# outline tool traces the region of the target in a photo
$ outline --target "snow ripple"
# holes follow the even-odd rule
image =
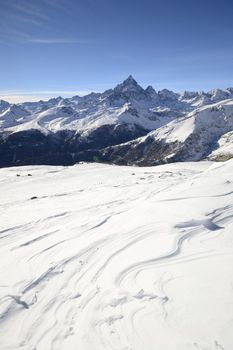
[[[2,211],[0,233],[0,335],[1,349],[44,350],[80,349],[85,350],[141,350],[168,349],[191,350],[227,350],[233,347],[232,326],[232,284],[233,242],[232,238],[233,216],[233,185],[232,181],[233,161],[218,165],[208,162],[164,165],[154,168],[134,168],[126,167],[85,164],[69,168],[49,167],[30,167],[32,178],[16,177],[17,173],[26,173],[27,167],[0,170],[1,192],[0,207]]]

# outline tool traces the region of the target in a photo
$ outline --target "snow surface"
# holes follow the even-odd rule
[[[231,350],[233,346],[232,319],[233,311],[233,180],[233,160],[223,163],[204,162],[192,163],[178,163],[149,168],[121,167],[97,164],[84,164],[71,167],[59,167],[39,166],[0,169],[1,196],[0,249],[1,262],[0,269],[0,336],[1,350],[11,349],[28,350],[64,350],[68,349],[97,350],[107,349],[132,350]]]
[[[178,118],[157,129],[152,131],[145,136],[130,142],[140,143],[144,142],[148,137],[152,137],[156,140],[163,140],[167,143],[172,143],[177,141],[183,143],[189,139],[192,135],[196,135],[196,141],[192,143],[192,145],[186,152],[192,154],[191,160],[199,160],[202,156],[207,147],[211,147],[212,149],[217,146],[217,151],[212,153],[215,157],[215,153],[220,154],[232,154],[233,149],[232,144],[233,116],[233,99],[230,99],[213,104],[201,107],[187,114],[186,116]]]
[[[217,157],[215,156],[229,155],[233,155],[233,131],[231,131],[225,134],[219,139],[217,148],[209,155],[209,159]]]

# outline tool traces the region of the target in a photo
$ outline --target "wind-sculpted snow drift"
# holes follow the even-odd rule
[[[1,350],[64,350],[68,349],[97,350],[169,350],[229,350],[233,348],[232,322],[233,306],[232,298],[233,274],[233,184],[232,180],[233,160],[223,163],[204,162],[192,163],[177,163],[150,168],[123,167],[95,164],[82,164],[72,167],[52,167],[44,166],[0,169],[1,194],[0,201],[1,211],[0,254],[1,258],[0,273],[0,338]]]
[[[61,97],[50,99],[49,101],[27,102],[15,105],[0,100],[0,167],[33,164],[70,165],[83,161],[94,161],[99,160],[119,164],[130,164],[151,165],[168,162],[188,160],[198,160],[207,158],[216,159],[232,158],[233,152],[229,147],[222,146],[228,138],[225,134],[233,130],[233,89],[220,90],[218,89],[207,92],[191,92],[175,93],[166,89],[156,92],[150,85],[144,90],[130,75],[124,82],[102,93],[92,93],[83,97],[77,96],[65,99]],[[148,134],[145,144],[139,138]],[[139,143],[140,147],[134,147]]]

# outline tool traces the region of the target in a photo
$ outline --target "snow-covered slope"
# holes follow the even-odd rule
[[[6,129],[19,125],[23,124],[29,119],[30,119],[29,115],[30,115],[27,111],[20,106],[14,104],[12,105],[11,105],[0,114],[0,129]]]
[[[211,153],[208,158],[210,159],[217,160],[226,160],[230,158],[233,158],[233,131],[231,131],[227,133],[222,135],[220,139],[218,141],[216,149],[214,149]]]
[[[178,118],[138,139],[110,148],[99,153],[103,160],[109,160],[117,164],[129,164],[152,165],[166,162],[183,161],[190,161],[203,159],[209,156],[213,153],[213,158],[216,153],[223,155],[233,155],[232,148],[233,112],[233,100],[226,100],[207,106],[201,107],[183,117]]]
[[[0,113],[4,112],[6,109],[10,107],[10,103],[6,102],[8,101],[0,100]]]
[[[212,105],[200,108],[189,114],[184,118],[180,118],[151,133],[156,140],[163,140],[167,143],[171,143],[176,142],[180,143],[185,150],[185,154],[186,159],[198,160],[204,157],[212,150],[219,139],[226,133],[233,130],[233,100],[226,100]],[[181,153],[184,153],[183,149]]]
[[[0,203],[2,212],[0,226],[0,338],[1,350],[67,350],[110,350],[114,349],[129,350],[220,350],[233,348],[232,322],[233,248],[232,232],[233,224],[233,160],[223,163],[200,162],[196,163],[178,163],[149,168],[122,167],[93,164],[85,164],[72,167],[29,167],[0,169],[1,194]]]
[[[175,120],[161,128],[156,130],[150,134],[157,140],[163,140],[167,143],[172,143],[174,142],[182,144],[183,148],[185,144],[186,159],[198,160],[200,159],[211,151],[220,137],[233,129],[233,100],[226,100],[212,105],[200,108],[189,114],[184,118],[180,118]]]

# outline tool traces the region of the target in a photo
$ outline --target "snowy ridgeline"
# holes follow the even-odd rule
[[[27,102],[15,105],[0,100],[0,167],[23,165],[71,165],[83,161],[88,162],[99,161],[113,164],[150,166],[168,162],[190,161],[207,159],[216,160],[225,160],[233,157],[232,135],[233,127],[233,87],[225,90],[212,90],[207,93],[201,92],[186,92],[179,94],[165,89],[157,92],[150,86],[144,90],[131,76],[122,83],[102,93],[92,93],[82,97],[76,96],[65,99],[60,97],[51,99],[49,101]]]
[[[122,167],[92,164],[85,164],[72,167],[27,167],[0,169],[1,190],[0,275],[0,339],[1,349],[38,350],[101,350],[105,349],[134,350],[231,350],[233,346],[232,322],[233,306],[232,297],[233,289],[233,240],[232,236],[233,222],[233,161],[222,163],[203,162],[195,163],[179,163],[151,168]]]
[[[192,92],[186,91],[182,93],[178,93],[165,89],[156,92],[152,86],[143,89],[131,75],[125,80],[112,89],[107,90],[102,93],[94,93],[84,96],[75,96],[71,98],[63,98],[61,97],[53,98],[47,101],[27,102],[16,104],[12,104],[0,99],[0,132],[6,131],[10,133],[20,132],[35,129],[45,134],[52,132],[58,132],[62,130],[72,130],[82,132],[95,129],[105,125],[128,124],[136,125],[149,131],[160,127],[179,117],[183,116],[194,110],[228,100],[233,100],[233,88],[229,88],[225,90],[216,89],[208,92]]]

